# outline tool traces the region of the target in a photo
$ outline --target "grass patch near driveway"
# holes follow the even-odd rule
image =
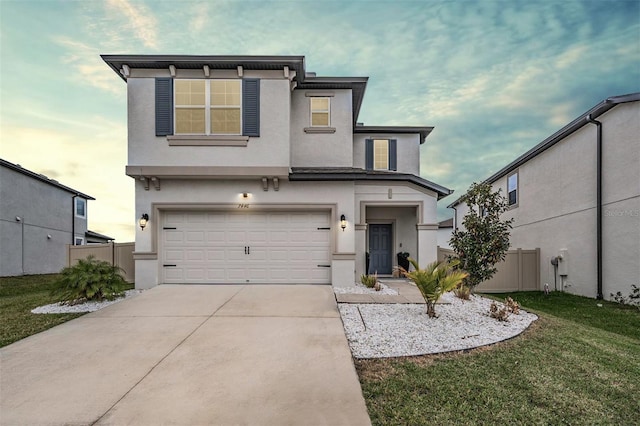
[[[47,275],[36,275],[13,277],[0,277],[0,347],[4,346],[83,315],[82,313],[64,314],[33,314],[29,312],[36,307],[52,303],[56,301],[50,294],[54,287],[53,283],[58,278],[57,273]]]
[[[463,353],[447,354],[399,359],[355,360],[371,419],[374,424],[530,424],[636,424],[640,418],[640,380],[640,339],[637,334],[640,312],[608,303],[565,294],[553,294],[554,299],[530,293],[517,293],[512,296],[522,304],[524,309],[536,312],[541,318],[521,335],[509,341]],[[612,318],[622,323],[608,330]],[[603,308],[598,308],[595,303],[603,303]]]

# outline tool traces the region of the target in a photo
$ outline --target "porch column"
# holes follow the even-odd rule
[[[416,225],[418,236],[418,262],[421,268],[425,268],[430,263],[437,260],[437,240],[438,224],[418,224]]]
[[[366,269],[366,265],[365,258],[367,250],[366,244],[366,240],[367,224],[355,224],[355,251],[356,255],[355,260],[355,278],[358,282],[362,275],[367,273]]]

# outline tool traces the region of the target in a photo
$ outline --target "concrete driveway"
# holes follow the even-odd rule
[[[370,423],[331,286],[285,285],[222,286],[162,285],[131,298],[10,345],[0,350],[0,425],[30,424],[115,424],[149,425],[170,424],[199,425],[229,424],[263,425],[364,425]]]

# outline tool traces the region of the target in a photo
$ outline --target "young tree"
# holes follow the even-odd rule
[[[467,205],[469,210],[463,219],[464,230],[457,230],[453,232],[450,244],[460,262],[460,268],[468,272],[469,276],[465,279],[464,284],[472,289],[482,282],[491,278],[497,270],[496,264],[505,259],[509,244],[510,230],[514,219],[502,220],[500,216],[509,209],[507,199],[500,194],[500,190],[493,192],[490,183],[473,183],[461,200]]]

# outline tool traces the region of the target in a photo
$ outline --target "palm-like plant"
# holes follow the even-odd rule
[[[426,302],[427,309],[427,313],[430,318],[437,317],[435,310],[435,304],[443,294],[454,289],[462,283],[463,279],[467,277],[468,273],[454,268],[460,263],[456,260],[449,262],[444,261],[440,262],[436,261],[431,263],[424,269],[420,269],[418,264],[415,260],[410,258],[409,260],[415,270],[410,272],[401,267],[399,267],[401,273],[414,283],[416,284]]]
[[[73,304],[82,302],[86,300],[112,300],[121,296],[126,288],[127,284],[121,274],[122,269],[104,261],[97,261],[94,256],[90,256],[85,259],[80,259],[76,265],[64,268],[61,272],[61,276],[56,282],[56,286],[52,293],[57,294],[59,300],[68,304]]]

